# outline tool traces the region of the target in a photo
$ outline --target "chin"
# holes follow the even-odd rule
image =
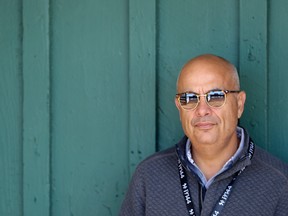
[[[217,139],[217,137],[214,137],[216,136],[210,133],[208,132],[210,131],[201,131],[199,135],[199,132],[195,137],[194,135],[195,139],[196,141],[197,139],[198,143],[208,144],[212,144],[216,143]]]
[[[206,140],[199,140],[199,144],[204,145],[215,145],[216,141]]]

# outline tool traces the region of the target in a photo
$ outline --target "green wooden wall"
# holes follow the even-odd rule
[[[182,0],[178,1],[167,0],[0,0],[0,93],[1,97],[0,116],[0,215],[11,216],[99,216],[117,215],[131,175],[137,164],[149,154],[173,145],[183,135],[174,103],[175,84],[178,73],[183,64],[193,56],[203,53],[213,53],[224,57],[235,63],[239,70],[243,89],[247,92],[248,96],[244,115],[240,123],[249,130],[256,143],[288,163],[288,138],[285,133],[288,126],[287,72],[288,39],[288,3],[284,0],[271,1],[259,0]]]

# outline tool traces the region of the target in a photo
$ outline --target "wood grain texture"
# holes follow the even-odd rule
[[[21,67],[22,63],[21,54],[21,5],[20,1],[1,1],[0,4],[0,96],[1,100],[0,111],[0,168],[1,172],[0,183],[0,215],[11,216],[22,216],[22,174],[22,94],[22,86]]]
[[[270,8],[269,19],[269,45],[268,43],[269,54],[268,95],[268,104],[269,108],[268,119],[268,150],[283,160],[288,161],[288,138],[287,134],[288,122],[288,116],[287,112],[288,108],[288,99],[287,97],[288,87],[287,83],[288,79],[288,75],[287,71],[288,63],[287,59],[288,53],[288,45],[287,41],[288,35],[288,25],[285,23],[288,18],[288,6],[287,1],[281,0],[279,1],[270,1],[269,8]]]
[[[268,52],[267,47],[268,39],[267,35],[268,13],[267,1],[255,0],[248,2],[244,0],[240,2],[240,36],[239,41],[240,45],[239,62],[239,66],[240,80],[242,85],[241,89],[247,92],[247,96],[244,113],[241,119],[241,125],[247,128],[257,145],[267,149],[268,135],[268,121],[267,117],[268,113],[268,68],[267,70],[268,62]]]
[[[97,215],[117,215],[118,211],[126,189],[129,177],[128,153],[129,145],[128,129],[129,85],[129,59],[128,52],[129,42],[128,38],[129,26],[128,1],[96,1],[92,0],[74,1],[58,0],[52,2],[51,8],[53,15],[51,26],[53,38],[52,51],[52,111],[53,115],[52,138],[52,177],[53,181],[52,202],[52,214],[61,216],[80,215],[92,216]]]
[[[142,1],[140,0],[130,0],[129,3],[129,94],[129,165],[130,175],[132,174],[135,168],[138,163],[156,150],[156,4],[155,0]]]
[[[37,215],[46,216],[50,216],[50,116],[50,56],[49,41],[50,43],[49,30],[49,0],[24,0],[23,3],[23,89],[23,177],[23,216],[32,216]]]

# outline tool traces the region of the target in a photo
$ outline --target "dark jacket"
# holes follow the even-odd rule
[[[195,174],[189,169],[185,155],[185,148],[187,137],[185,137],[177,144],[179,148],[179,157],[183,166],[186,170],[189,186],[191,193],[196,215],[206,216],[211,215],[215,205],[232,179],[233,175],[245,166],[247,166],[241,175],[239,175],[234,185],[231,193],[220,216],[273,216],[288,216],[288,166],[265,151],[257,147],[251,161],[246,153],[249,146],[249,135],[246,134],[245,145],[242,153],[242,157],[229,169],[216,177],[214,181],[207,190],[203,200],[203,188]],[[188,215],[186,205],[182,191],[179,176],[177,162],[178,157],[175,147],[156,153],[140,163],[134,174],[120,212],[120,216],[179,216]]]

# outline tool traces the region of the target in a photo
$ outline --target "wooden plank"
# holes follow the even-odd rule
[[[288,100],[287,96],[288,88],[287,84],[288,76],[287,70],[288,64],[287,58],[288,54],[288,45],[287,41],[288,33],[288,26],[282,23],[288,19],[288,5],[286,0],[279,0],[277,1],[270,1],[269,36],[269,102],[269,111],[268,116],[269,122],[268,127],[269,131],[268,150],[280,158],[288,162],[288,138],[287,134],[288,122],[288,116],[287,112],[288,108]]]
[[[46,216],[50,215],[50,125],[50,77],[49,54],[49,0],[24,0],[23,3],[23,195],[24,205],[23,216]]]
[[[137,164],[148,155],[154,152],[156,148],[156,121],[155,117],[156,107],[156,4],[155,0],[149,0],[145,1],[139,0],[130,0],[129,4],[129,82],[129,150],[130,156],[129,161],[131,175]]]
[[[51,57],[52,69],[53,96],[51,109],[53,114],[52,143],[52,168],[53,172],[52,209],[51,215],[71,215],[100,216],[117,215],[121,202],[126,191],[128,178],[128,28],[128,1],[124,0],[118,1],[102,1],[88,0],[76,1],[58,0],[52,2],[50,9],[53,15],[51,26],[53,44]]]
[[[1,100],[0,113],[0,168],[1,172],[0,183],[0,216],[22,216],[22,133],[22,108],[21,62],[22,62],[21,55],[21,1],[0,1],[0,84],[0,96]]]
[[[267,122],[268,96],[268,83],[267,78],[268,74],[267,65],[267,39],[267,1],[259,0],[250,0],[252,1],[240,0],[240,40],[239,44],[240,48],[239,52],[239,69],[241,84],[242,84],[241,89],[245,90],[247,94],[247,98],[245,108],[245,110],[240,122],[245,127],[246,127],[257,145],[267,148],[267,128],[268,120]]]

